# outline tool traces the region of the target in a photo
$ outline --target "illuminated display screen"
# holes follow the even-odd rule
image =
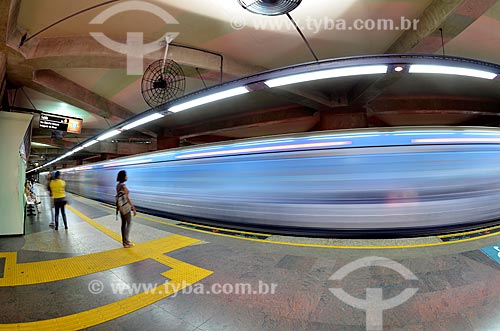
[[[46,113],[40,113],[40,122],[39,127],[43,129],[66,131],[70,133],[74,133],[79,134],[81,133],[82,124],[83,120],[78,118],[69,117]]]

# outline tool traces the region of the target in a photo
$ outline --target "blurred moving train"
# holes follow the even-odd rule
[[[244,228],[258,228],[273,232],[318,235],[344,234],[349,233],[415,235],[446,229],[464,228],[494,222],[500,218],[500,130],[474,127],[406,127],[314,132],[305,134],[293,134],[168,150],[117,159],[63,170],[63,177],[67,182],[67,190],[82,196],[114,204],[116,177],[119,170],[127,170],[131,198],[138,209],[156,214],[201,222]]]

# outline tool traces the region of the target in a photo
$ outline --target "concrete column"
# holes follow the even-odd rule
[[[32,119],[33,115],[5,112],[0,112],[0,155],[2,156],[0,160],[0,167],[2,174],[0,177],[0,210],[2,214],[2,220],[0,223],[0,235],[19,235],[24,233],[24,185],[26,170],[26,162],[20,155],[20,146],[26,132]]]
[[[157,149],[159,150],[175,148],[179,147],[179,137],[167,136],[157,137]]]
[[[368,127],[368,123],[365,111],[363,112],[341,113],[333,111],[321,111],[320,116],[320,122],[318,126],[318,130],[336,130],[340,129],[363,128]]]

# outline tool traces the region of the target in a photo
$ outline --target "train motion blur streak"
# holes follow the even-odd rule
[[[93,199],[114,203],[115,178],[118,170],[126,170],[130,179],[131,198],[139,209],[234,224],[283,228],[294,228],[300,230],[363,231],[367,230],[382,231],[421,229],[495,221],[500,216],[500,131],[481,128],[394,128],[385,130],[365,129],[278,136],[191,148],[183,148],[118,159],[64,170],[68,191]]]

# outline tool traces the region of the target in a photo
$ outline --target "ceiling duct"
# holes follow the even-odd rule
[[[302,0],[237,0],[243,8],[253,13],[263,15],[269,16],[273,16],[287,14],[299,6]]]

